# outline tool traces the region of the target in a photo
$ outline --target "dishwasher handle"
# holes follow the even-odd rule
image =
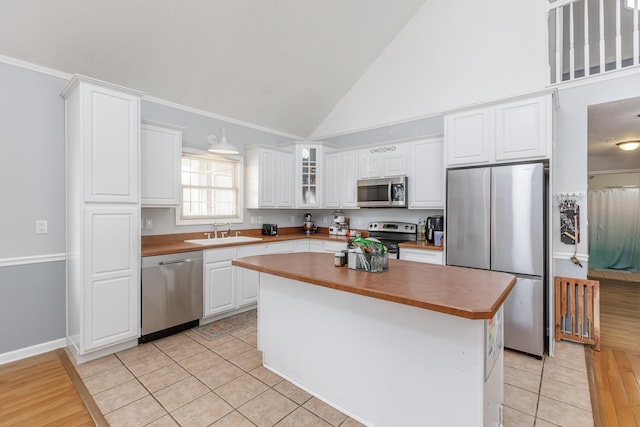
[[[177,264],[189,262],[190,263],[194,261],[190,259],[185,259],[183,260],[167,261],[159,262],[158,265],[164,265]]]

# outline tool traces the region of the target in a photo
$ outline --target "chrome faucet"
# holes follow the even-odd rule
[[[231,237],[231,223],[227,222],[229,223],[220,223],[222,224],[214,223],[212,224],[213,228],[214,236],[214,238],[218,238],[218,226],[222,226],[226,225],[227,229],[226,236],[225,236],[225,232],[223,232],[223,237],[227,237]]]

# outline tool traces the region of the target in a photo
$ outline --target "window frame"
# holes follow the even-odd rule
[[[198,156],[211,159],[230,160],[237,162],[236,168],[237,198],[237,217],[225,218],[202,218],[186,219],[182,218],[183,200],[183,191],[182,175],[180,181],[180,205],[175,208],[175,221],[176,225],[210,225],[214,223],[244,223],[244,160],[243,156],[237,155],[220,155],[197,149],[191,149],[187,147],[183,147],[180,158],[182,163],[183,155],[194,156]]]

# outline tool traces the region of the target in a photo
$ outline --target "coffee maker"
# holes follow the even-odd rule
[[[347,235],[349,228],[349,224],[348,219],[340,210],[336,210],[333,215],[333,224],[329,228],[329,235],[339,235],[343,236]]]
[[[317,228],[312,219],[312,215],[310,213],[306,213],[304,216],[304,222],[302,228],[303,233],[307,234],[311,234],[316,232]]]
[[[431,243],[434,243],[435,235],[435,231],[444,231],[444,220],[442,215],[438,215],[436,216],[428,217],[426,221],[426,240]]]

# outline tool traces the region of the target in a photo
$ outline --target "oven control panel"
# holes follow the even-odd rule
[[[368,226],[368,231],[373,232],[387,232],[402,233],[415,234],[417,231],[417,225],[412,223],[396,222],[370,222]]]

